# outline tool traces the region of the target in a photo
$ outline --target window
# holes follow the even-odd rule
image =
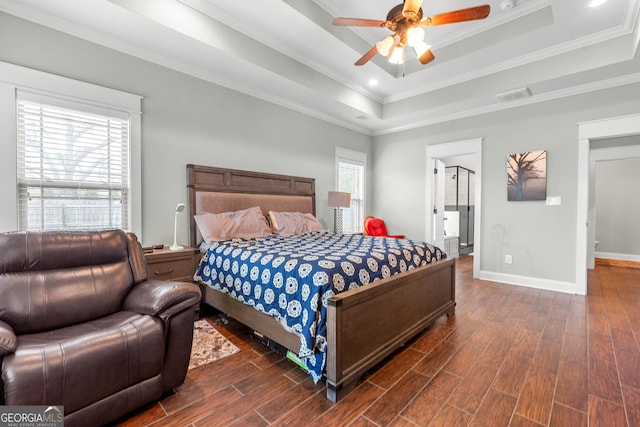
[[[357,233],[362,231],[362,224],[364,219],[365,201],[366,153],[336,147],[336,156],[337,186],[338,191],[351,193],[351,204],[350,208],[345,209],[343,213],[343,233],[348,234]]]
[[[101,109],[75,102],[62,102],[53,98],[33,95],[19,91],[17,98],[18,185],[18,230],[40,230],[94,228],[119,228],[128,230],[129,184],[128,170],[129,134],[128,116],[122,113]]]
[[[135,233],[141,241],[141,97],[136,95],[10,64],[0,61],[0,162],[0,191],[4,208],[0,210],[0,231],[118,227]]]

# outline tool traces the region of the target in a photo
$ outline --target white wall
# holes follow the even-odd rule
[[[623,160],[601,161],[596,163],[595,203],[596,207],[596,239],[599,243],[596,247],[596,256],[620,259],[640,259],[640,197],[638,197],[638,185],[640,181],[640,158]]]
[[[318,217],[327,228],[332,226],[332,211],[326,205],[327,192],[334,189],[334,161],[335,145],[365,152],[371,157],[371,137],[200,80],[8,15],[0,12],[0,60],[19,65],[143,96],[142,110],[142,232],[144,244],[173,242],[173,222],[176,203],[187,202],[186,164],[191,163],[311,177],[316,179]],[[179,215],[178,243],[188,243],[188,215]]]

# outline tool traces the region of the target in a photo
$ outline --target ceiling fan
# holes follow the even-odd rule
[[[485,5],[452,11],[423,18],[423,12],[421,7],[423,0],[406,0],[401,4],[394,7],[388,12],[386,20],[361,19],[357,18],[335,18],[332,24],[340,26],[370,26],[387,28],[394,33],[378,42],[354,64],[358,66],[363,65],[378,53],[388,57],[390,63],[399,64],[404,63],[404,47],[408,45],[414,49],[418,58],[422,64],[426,64],[435,59],[430,47],[424,40],[424,27],[448,24],[486,18],[490,12],[490,5]]]

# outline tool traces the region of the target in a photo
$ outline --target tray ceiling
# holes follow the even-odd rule
[[[515,0],[509,5],[503,0],[423,0],[424,16],[485,4],[492,6],[490,16],[483,20],[426,28],[426,39],[437,59],[424,66],[408,54],[404,65],[392,65],[380,54],[360,68],[352,64],[379,40],[390,34],[386,28],[366,27],[335,27],[331,23],[334,17],[351,17],[383,20],[396,2],[373,0],[330,1],[326,0],[66,0],[45,2],[37,0],[0,0],[0,10],[197,77],[367,134],[378,135],[508,108],[640,81],[640,68],[638,16],[640,0],[611,0],[595,9],[587,7],[588,0]]]

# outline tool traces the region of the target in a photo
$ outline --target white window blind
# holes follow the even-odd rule
[[[104,228],[116,228],[129,229],[129,173],[129,117],[127,113],[39,95],[18,92],[17,103],[18,175],[18,226],[20,230],[34,230]]]
[[[343,233],[349,234],[362,232],[362,224],[364,219],[365,199],[365,154],[348,150],[340,150],[337,154],[337,183],[338,191],[351,193],[351,207],[343,210]]]

